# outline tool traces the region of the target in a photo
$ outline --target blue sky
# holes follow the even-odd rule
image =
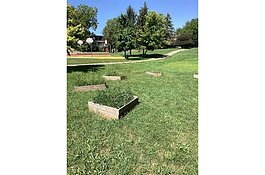
[[[81,4],[85,4],[91,7],[96,7],[98,10],[97,18],[99,23],[96,31],[92,31],[97,35],[101,35],[107,21],[109,19],[116,17],[122,13],[125,13],[127,6],[131,5],[137,13],[146,1],[149,11],[153,10],[159,13],[166,15],[167,12],[169,12],[171,16],[174,28],[181,27],[185,24],[185,22],[194,18],[198,18],[198,0],[67,0],[68,3],[76,7]]]

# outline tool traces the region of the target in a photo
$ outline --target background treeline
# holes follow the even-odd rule
[[[169,13],[165,15],[157,13],[153,11],[149,11],[146,3],[142,6],[138,14],[135,11],[131,6],[128,6],[125,13],[119,15],[118,17],[108,20],[105,27],[103,31],[103,35],[105,39],[107,39],[111,51],[117,50],[119,51],[123,51],[126,58],[126,54],[131,55],[131,49],[138,49],[142,51],[143,57],[148,50],[152,50],[162,48],[168,48],[173,47],[180,46],[184,48],[197,47],[198,45],[198,20],[197,18],[187,22],[183,27],[175,30],[173,26],[171,17]]]
[[[198,47],[198,18],[187,21],[185,25],[181,28],[174,29],[171,17],[169,13],[165,15],[153,11],[149,11],[146,3],[142,6],[138,13],[129,5],[126,10],[126,12],[121,14],[115,18],[108,20],[104,29],[103,30],[103,38],[108,41],[108,46],[110,51],[123,51],[125,56],[131,55],[131,49],[137,49],[141,51],[144,57],[147,51],[162,48],[171,48],[179,46],[183,48]],[[96,30],[98,24],[97,17],[97,8],[84,5],[77,6],[76,8],[68,4],[67,7],[67,50],[75,50],[86,51],[89,47],[85,41],[80,47],[77,43],[78,39],[84,41],[89,37],[92,37],[96,35],[89,29]],[[96,47],[95,41],[92,46]],[[92,50],[97,50],[96,48]]]
[[[175,33],[176,35],[176,40],[175,45],[180,46],[184,47],[182,48],[198,47],[198,18],[196,18],[186,22],[184,26],[181,28],[177,28]]]

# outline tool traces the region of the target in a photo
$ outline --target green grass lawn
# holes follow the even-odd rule
[[[198,49],[192,49],[180,52],[175,55],[164,60],[142,63],[111,65],[92,67],[81,67],[80,69],[68,70],[67,78],[67,170],[69,175],[82,174],[115,174],[119,175],[124,174],[184,174],[191,175],[198,174],[198,80],[193,78],[193,73],[198,71]],[[140,104],[123,118],[119,120],[107,120],[95,114],[89,112],[87,102],[97,95],[97,91],[87,92],[72,92],[76,77],[80,76],[95,77],[94,75],[104,75],[114,70],[120,74],[126,75],[127,79],[120,81],[107,81],[107,85],[111,87],[119,87],[125,89],[130,89],[133,93],[139,97]],[[162,77],[154,77],[146,75],[145,71],[162,71]]]
[[[105,62],[103,63],[110,62],[124,62],[128,60],[122,59],[104,59],[88,58],[69,58],[67,59],[67,63],[68,65],[77,64],[82,64],[97,63],[101,63]]]
[[[119,59],[115,59],[101,58],[100,59],[94,58],[67,58],[67,63],[68,65],[75,64],[85,64],[94,63],[113,62],[123,62],[135,60],[139,60],[153,58],[161,58],[165,56],[164,54],[166,54],[172,51],[177,50],[176,48],[171,48],[173,49],[159,49],[152,51],[148,51],[145,58],[142,58],[142,53],[137,50],[132,50],[132,56],[130,56],[128,60],[126,60],[123,58]],[[123,57],[123,52],[109,53],[101,52],[97,52],[93,54],[98,54],[96,55],[104,54],[110,54],[110,55],[115,57],[116,56]]]
[[[177,50],[177,48],[171,48],[167,49],[157,49],[153,51],[147,51],[146,55],[147,53],[147,55],[160,54],[166,54],[172,51]],[[132,50],[132,53],[133,57],[140,56],[142,56],[142,51],[140,50],[141,51],[137,50]],[[110,53],[116,56],[122,56],[125,54],[122,52],[119,52],[115,53]]]

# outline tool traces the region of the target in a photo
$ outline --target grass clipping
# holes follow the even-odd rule
[[[118,88],[111,88],[107,89],[98,93],[98,95],[93,98],[93,102],[96,103],[103,105],[110,106],[110,107],[119,108],[131,101],[133,99],[133,95],[131,91],[129,90],[125,90]]]

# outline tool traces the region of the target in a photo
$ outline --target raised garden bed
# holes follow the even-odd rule
[[[89,74],[77,73],[74,76],[75,80],[74,81],[74,87],[73,91],[75,92],[84,91],[103,90],[107,88],[106,82],[105,81],[101,76],[93,74]]]
[[[114,70],[108,70],[107,73],[102,77],[106,80],[120,80],[125,79],[125,76],[123,76],[119,73]]]
[[[122,117],[136,105],[139,103],[138,98],[137,96],[133,96],[133,99],[126,104],[119,108],[111,107],[95,103],[91,101],[88,102],[89,111],[96,113],[100,115],[105,118],[110,119],[120,119]]]
[[[88,102],[88,106],[90,111],[97,113],[106,118],[111,119],[118,119],[122,117],[127,112],[135,106],[138,102],[138,97],[133,95],[133,93],[128,89],[123,89],[116,87],[112,87],[100,92],[94,97],[92,101]]]
[[[161,72],[148,72],[147,70],[146,74],[157,77],[161,76]]]
[[[115,80],[113,81],[117,80],[120,80],[125,79],[125,76],[121,76],[111,75],[106,75],[102,77],[105,78],[107,80]]]
[[[74,86],[74,90],[73,90],[74,92],[87,91],[102,90],[106,89],[107,88],[106,84],[97,84],[99,85],[94,85],[80,86]]]

